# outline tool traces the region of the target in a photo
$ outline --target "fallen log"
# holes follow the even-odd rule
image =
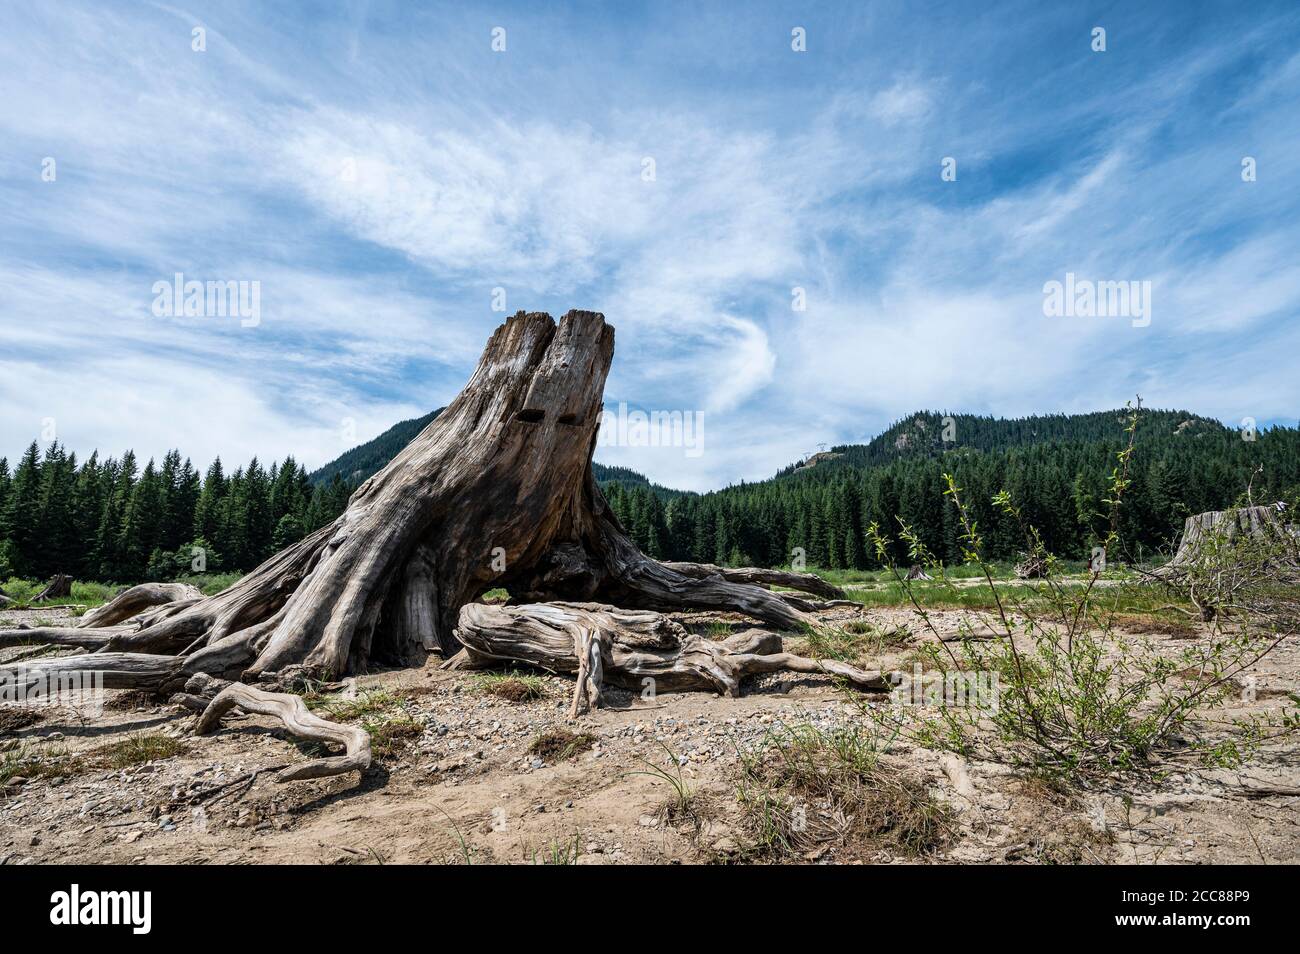
[[[625,610],[602,604],[557,602],[511,606],[475,603],[462,608],[456,633],[464,649],[445,668],[478,668],[504,662],[521,663],[578,676],[571,714],[599,706],[603,682],[639,691],[713,691],[730,697],[739,694],[743,678],[763,673],[789,671],[839,676],[863,691],[889,691],[892,687],[887,677],[878,672],[861,670],[835,660],[815,660],[784,652],[779,634],[752,628],[717,642],[688,632],[680,624],[656,612]]]

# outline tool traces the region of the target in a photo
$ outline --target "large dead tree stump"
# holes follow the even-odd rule
[[[455,632],[461,609],[493,587],[507,587],[519,600],[597,601],[631,609],[736,611],[788,630],[807,625],[809,601],[771,591],[719,568],[662,564],[639,551],[609,508],[591,472],[606,376],[612,359],[615,333],[600,314],[571,310],[558,324],[544,313],[518,313],[496,329],[467,385],[455,400],[382,470],[359,486],[339,519],[275,555],[223,592],[203,599],[179,589],[172,600],[131,617],[127,628],[113,630],[92,655],[57,659],[65,669],[111,662],[114,687],[135,682],[162,691],[176,691],[197,674],[247,682],[272,676],[282,684],[300,674],[328,678],[363,669],[373,660],[409,664],[432,652],[450,657],[459,647]],[[88,632],[154,603],[158,588],[130,590],[92,617]],[[802,574],[746,570],[755,581],[835,593]],[[60,641],[76,642],[77,634],[49,634]]]
[[[33,598],[31,602],[40,602],[52,599],[69,597],[71,595],[72,577],[65,574],[55,574],[41,591]]]
[[[1286,526],[1275,507],[1253,506],[1221,511],[1211,511],[1187,517],[1177,551],[1172,559],[1160,569],[1161,575],[1176,576],[1201,560],[1208,546],[1231,545],[1243,539],[1253,539],[1261,542],[1283,557],[1294,561],[1299,543],[1294,528]]]

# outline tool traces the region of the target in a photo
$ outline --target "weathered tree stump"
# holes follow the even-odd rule
[[[1221,511],[1211,511],[1186,517],[1178,548],[1173,558],[1158,571],[1163,575],[1175,576],[1201,559],[1207,546],[1212,545],[1232,544],[1244,539],[1254,539],[1274,549],[1280,554],[1294,558],[1297,550],[1297,540],[1294,529],[1286,526],[1275,507],[1255,506]]]
[[[55,574],[41,591],[33,598],[33,602],[39,602],[51,599],[64,598],[71,596],[72,577],[64,574]]]
[[[209,598],[182,597],[136,617],[132,629],[115,633],[93,655],[61,658],[64,668],[114,659],[114,686],[136,677],[144,687],[174,692],[196,673],[245,682],[273,676],[281,685],[303,674],[325,679],[365,669],[372,660],[409,664],[433,652],[450,657],[459,647],[455,631],[461,609],[493,587],[506,587],[519,600],[597,601],[627,608],[731,610],[789,630],[805,626],[812,603],[735,578],[736,572],[689,564],[665,565],[643,554],[620,525],[591,473],[606,377],[613,355],[614,331],[597,312],[571,311],[558,323],[543,313],[518,313],[494,331],[467,386],[448,407],[387,465],[357,488],[340,518],[272,557],[226,590]],[[123,594],[87,630],[136,605]],[[817,586],[806,576],[793,585]],[[770,582],[788,582],[762,570]]]

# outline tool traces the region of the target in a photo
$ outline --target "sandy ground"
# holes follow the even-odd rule
[[[743,858],[747,836],[736,803],[737,751],[759,744],[775,725],[810,723],[822,728],[861,725],[862,714],[824,677],[787,675],[755,679],[740,699],[701,693],[661,695],[651,702],[614,690],[610,707],[571,723],[565,718],[572,681],[548,676],[546,698],[517,704],[483,693],[473,674],[442,672],[431,666],[362,676],[356,681],[359,692],[392,691],[419,727],[404,747],[378,761],[365,775],[278,785],[269,769],[308,757],[268,719],[232,716],[215,736],[192,738],[193,715],[165,703],[111,704],[98,719],[84,720],[65,709],[45,709],[35,725],[0,732],[0,751],[45,746],[82,754],[131,733],[164,732],[185,740],[184,753],[124,769],[12,782],[0,792],[0,863],[542,863],[562,859],[584,864],[728,862]],[[1179,768],[1160,780],[1068,796],[1025,781],[1003,764],[967,760],[894,741],[883,758],[951,811],[950,837],[923,862],[1066,863],[1282,863],[1300,860],[1300,761],[1294,740],[1267,745],[1242,769]],[[1253,699],[1232,703],[1233,714],[1277,712],[1296,688],[1300,649],[1292,638],[1256,667]],[[538,734],[558,727],[592,734],[594,747],[570,758],[548,761],[527,751]],[[664,810],[672,787],[645,771],[647,762],[679,772],[704,808],[691,820],[672,819]],[[907,862],[917,859],[883,843],[866,851],[815,851],[809,861]],[[864,616],[877,624],[922,630],[909,610],[870,610]],[[908,668],[908,645],[898,645],[881,662]],[[9,611],[2,616],[14,622],[58,615]],[[955,627],[959,613],[932,613],[942,627]],[[859,616],[843,609],[839,621]]]

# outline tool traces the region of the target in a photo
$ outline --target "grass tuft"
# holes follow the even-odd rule
[[[832,850],[843,856],[860,857],[885,848],[913,858],[934,853],[946,842],[951,830],[950,811],[928,795],[928,785],[920,776],[881,767],[875,737],[859,727],[827,731],[805,723],[776,729],[757,748],[741,753],[736,793],[750,842],[747,854],[751,860],[777,860],[794,857],[816,858]]]
[[[592,748],[597,738],[589,733],[575,733],[563,728],[546,731],[534,738],[528,749],[529,753],[550,762],[560,762],[571,758]]]
[[[93,759],[107,768],[120,769],[156,760],[168,758],[185,753],[187,749],[186,744],[177,738],[161,733],[142,733],[102,747],[91,752]]]
[[[508,673],[483,673],[476,676],[474,685],[477,691],[516,703],[524,703],[546,698],[549,693],[545,679],[540,676],[512,671]]]

